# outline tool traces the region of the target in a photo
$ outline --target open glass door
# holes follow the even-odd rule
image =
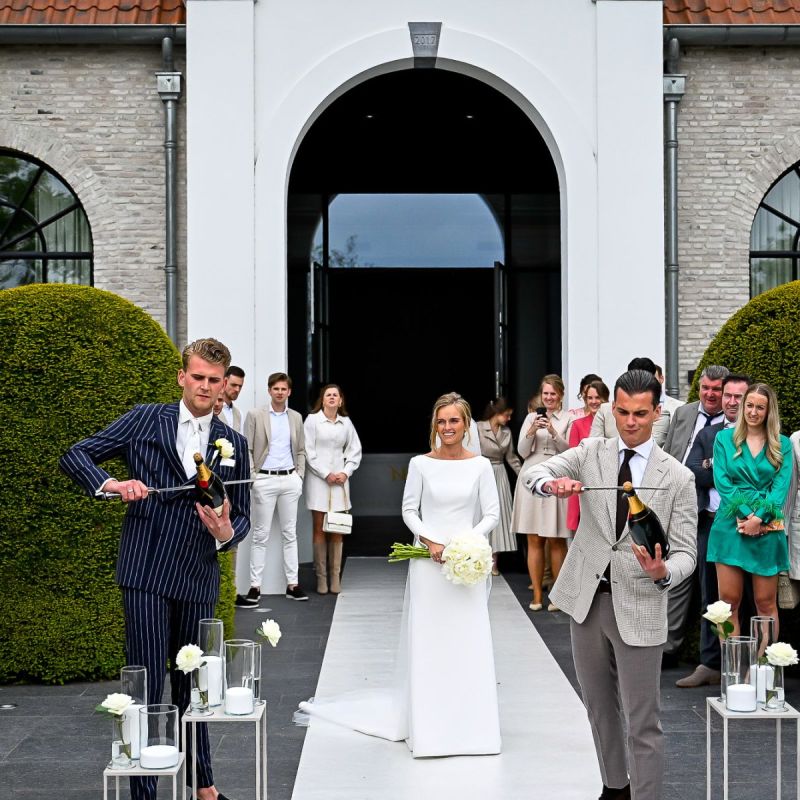
[[[495,342],[494,373],[495,397],[506,396],[508,388],[507,360],[508,335],[508,306],[507,271],[503,262],[495,261],[494,266],[494,310]]]

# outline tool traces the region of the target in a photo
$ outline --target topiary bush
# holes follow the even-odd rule
[[[759,295],[734,314],[723,326],[707,348],[696,371],[689,397],[692,401],[698,399],[699,377],[705,365],[714,364],[724,365],[734,372],[747,374],[755,380],[770,384],[777,393],[783,432],[787,435],[800,428],[800,281],[794,281]]]
[[[34,285],[0,291],[0,366],[6,385],[0,401],[0,543],[0,682],[33,680],[49,683],[114,677],[124,662],[124,628],[120,592],[113,581],[124,505],[87,498],[58,468],[58,458],[71,444],[104,427],[138,402],[172,402],[181,395],[176,379],[181,356],[158,324],[137,306],[109,292],[75,285]],[[221,555],[226,595],[218,610],[232,631],[234,593],[230,555]],[[108,462],[107,469],[118,478],[126,477],[123,463]]]

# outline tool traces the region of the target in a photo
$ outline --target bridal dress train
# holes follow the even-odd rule
[[[488,581],[474,586],[455,585],[445,579],[439,565],[427,559],[413,559],[409,563],[394,686],[385,690],[360,691],[299,705],[304,712],[364,733],[396,741],[405,740],[414,757],[497,754],[501,748],[495,669],[488,609]],[[499,504],[495,479],[490,462],[483,457],[454,460],[441,460],[419,455],[410,461],[403,502],[403,518],[418,543],[420,536],[445,545],[455,536],[472,531],[487,537],[499,522]]]

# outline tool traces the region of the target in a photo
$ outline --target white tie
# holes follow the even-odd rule
[[[191,424],[191,429],[189,432],[182,459],[187,478],[191,478],[195,476],[197,471],[195,462],[193,457],[195,453],[201,452],[200,427],[199,419],[193,418],[187,421]]]

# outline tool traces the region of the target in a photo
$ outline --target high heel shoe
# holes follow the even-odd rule
[[[543,607],[542,603],[535,603],[531,602],[529,605],[529,609],[534,612],[536,612],[541,611]]]

